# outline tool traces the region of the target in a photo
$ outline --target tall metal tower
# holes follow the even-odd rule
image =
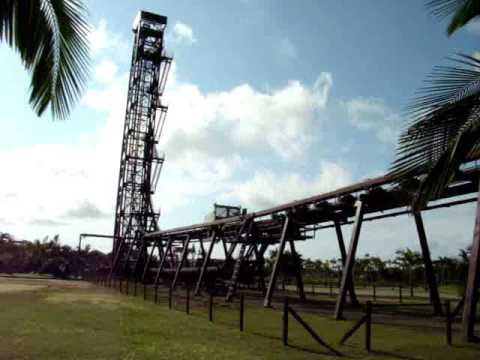
[[[164,50],[164,33],[167,23],[166,17],[143,11],[140,11],[133,24],[134,41],[122,145],[114,230],[113,259],[111,275],[136,275],[136,267],[142,260],[144,250],[147,245],[143,241],[143,233],[158,230],[157,222],[160,214],[154,209],[151,198],[155,190],[165,157],[157,152],[156,145],[161,135],[168,107],[162,105],[161,100],[172,58],[166,56]]]

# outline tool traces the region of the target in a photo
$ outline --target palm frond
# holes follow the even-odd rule
[[[88,25],[85,19],[86,11],[80,0],[34,0],[30,1],[12,0],[1,0],[5,1],[0,7],[0,41],[4,41],[18,51],[25,66],[32,73],[30,91],[30,102],[37,115],[42,115],[46,109],[50,106],[54,118],[64,119],[68,116],[74,103],[76,103],[81,95],[89,75]]]
[[[460,55],[451,59],[453,65],[436,67],[427,80],[427,84],[417,92],[417,97],[408,108],[408,113],[411,119],[407,127],[399,137],[396,158],[391,167],[390,175],[403,179],[422,174],[429,174],[422,182],[415,201],[414,208],[419,209],[427,204],[428,200],[439,196],[448,185],[462,163],[477,158],[480,152],[480,61],[468,55]]]
[[[480,131],[480,110],[478,107],[469,119],[464,125],[455,140],[451,142],[449,146],[438,159],[434,166],[429,172],[427,176],[422,182],[415,198],[413,206],[416,211],[424,209],[430,200],[438,198],[453,179],[459,168],[464,163],[466,159],[470,159],[475,157],[479,147]]]
[[[407,127],[401,134],[399,138],[396,158],[391,167],[391,173],[398,176],[413,176],[433,168],[442,155],[461,132],[465,124],[471,119],[476,119],[480,103],[480,61],[468,55],[459,55],[452,59],[454,65],[436,67],[428,79],[426,86],[417,91],[417,97],[408,108],[408,114],[411,119]]]
[[[427,5],[433,14],[441,18],[452,16],[449,24],[447,30],[448,35],[452,35],[457,30],[465,25],[474,18],[480,15],[480,0],[428,0]]]

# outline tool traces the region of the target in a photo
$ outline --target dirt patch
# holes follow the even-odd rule
[[[46,285],[42,285],[40,284],[36,285],[28,284],[23,284],[11,282],[12,283],[0,283],[0,293],[14,293],[28,291],[36,291],[46,287]]]
[[[55,292],[50,294],[46,297],[45,301],[53,303],[79,303],[90,304],[103,307],[111,310],[115,310],[121,307],[139,308],[142,306],[134,304],[130,302],[125,302],[121,297],[116,294],[104,294],[100,293],[96,294],[79,292]]]

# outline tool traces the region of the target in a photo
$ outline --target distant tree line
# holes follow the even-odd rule
[[[412,286],[425,286],[424,264],[420,253],[409,248],[396,250],[394,258],[386,260],[367,254],[356,259],[353,275],[356,283],[373,284],[390,284],[394,283]],[[292,255],[289,251],[285,251],[279,264],[279,272],[281,281],[288,282],[294,279],[296,271],[301,270],[305,283],[338,283],[342,275],[342,258],[333,258],[329,260],[311,259],[303,259],[301,254]],[[432,261],[438,285],[456,284],[462,289],[467,277],[470,248],[460,250],[458,256],[442,257]],[[278,252],[274,249],[266,260],[267,270],[271,271]]]
[[[20,241],[16,240],[9,234],[0,232],[0,273],[33,273],[48,274],[56,277],[63,278],[81,277],[107,269],[110,263],[110,255],[92,249],[88,245],[79,251],[67,245],[60,244],[59,235],[51,237],[47,236],[42,240],[26,241],[24,240]]]

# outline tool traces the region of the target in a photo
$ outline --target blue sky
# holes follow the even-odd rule
[[[28,239],[59,233],[64,242],[74,244],[80,232],[112,233],[113,217],[124,109],[132,41],[131,25],[138,10],[143,9],[168,16],[167,51],[175,57],[165,96],[169,111],[160,150],[167,154],[155,202],[162,212],[161,227],[168,227],[202,221],[215,201],[242,205],[250,209],[257,209],[329,190],[385,172],[394,154],[396,137],[405,121],[402,110],[434,65],[444,64],[446,56],[459,52],[475,54],[480,38],[480,23],[476,22],[449,39],[445,33],[445,23],[429,15],[422,1],[288,1],[284,0],[190,1],[102,1],[88,1],[91,25],[92,77],[84,96],[68,121],[52,121],[49,115],[37,119],[28,105],[28,76],[15,53],[0,45],[1,68],[0,107],[0,161],[4,170],[0,179],[0,229]],[[426,223],[434,255],[453,255],[470,241],[473,228],[473,205],[427,214]],[[400,247],[418,248],[412,218],[403,218],[365,225],[359,251],[386,257]],[[299,246],[305,257],[330,258],[339,254],[333,234],[326,229],[315,239]],[[111,243],[98,241],[92,244],[106,250]]]

